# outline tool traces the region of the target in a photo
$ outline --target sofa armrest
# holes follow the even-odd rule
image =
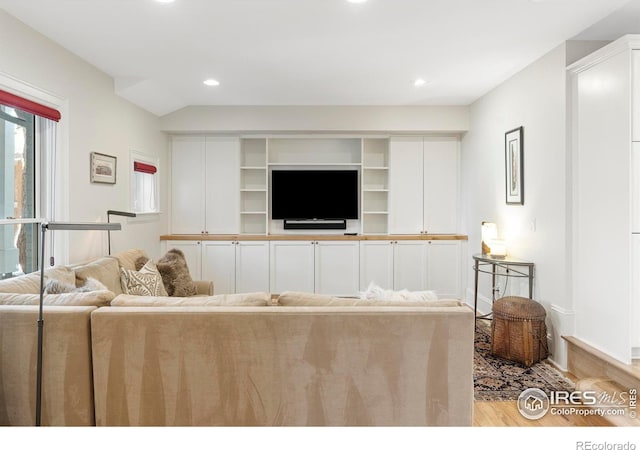
[[[213,282],[211,281],[194,281],[195,284],[197,289],[197,295],[205,295],[209,296],[214,295],[214,289]]]

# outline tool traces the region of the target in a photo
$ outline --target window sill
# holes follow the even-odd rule
[[[127,218],[127,223],[146,222],[155,221],[162,214],[161,210],[156,212],[136,212],[136,217]]]

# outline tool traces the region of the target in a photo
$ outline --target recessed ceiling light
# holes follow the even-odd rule
[[[217,86],[220,84],[219,81],[218,81],[214,79],[207,79],[203,81],[204,84],[208,86]]]
[[[425,79],[421,78],[418,78],[414,80],[414,86],[418,87],[427,84],[427,82]]]
[[[368,0],[347,0],[348,2],[353,3],[363,3],[367,1]]]
[[[172,3],[176,0],[156,0],[156,2],[163,3]]]

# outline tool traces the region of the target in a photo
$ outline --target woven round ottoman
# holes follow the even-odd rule
[[[493,318],[491,328],[491,353],[502,358],[520,363],[528,367],[548,357],[547,331],[545,322],[546,312],[540,303],[524,297],[509,296],[498,299],[493,304],[492,308]]]

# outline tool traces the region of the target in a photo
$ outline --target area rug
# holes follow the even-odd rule
[[[575,384],[546,362],[539,362],[528,368],[516,362],[512,362],[496,356],[491,355],[491,345],[490,326],[486,321],[480,320],[476,324],[474,363],[474,385],[475,401],[506,401],[517,400],[522,391],[528,388],[539,388],[548,394],[552,391],[558,391],[562,390],[571,391],[575,390]]]

